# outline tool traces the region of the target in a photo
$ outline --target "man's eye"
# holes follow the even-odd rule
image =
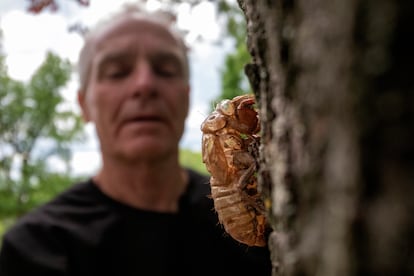
[[[182,70],[180,64],[174,59],[168,58],[164,58],[156,60],[153,64],[153,69],[155,73],[162,77],[172,78],[173,77],[178,77],[182,75]]]
[[[105,69],[103,73],[103,77],[107,79],[120,79],[127,76],[128,75],[130,71],[128,68],[121,66],[110,66],[106,68]]]
[[[164,64],[159,64],[154,66],[154,72],[159,75],[163,77],[174,77],[179,75],[180,71],[178,67],[175,64],[171,63],[162,63]]]

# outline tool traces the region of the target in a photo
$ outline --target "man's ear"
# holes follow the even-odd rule
[[[77,100],[78,98],[78,103],[81,109],[82,117],[85,122],[90,122],[91,120],[89,111],[88,107],[86,103],[86,91],[78,91]]]

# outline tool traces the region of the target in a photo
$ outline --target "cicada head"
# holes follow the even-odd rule
[[[227,100],[220,106],[226,106],[227,113],[225,113],[229,117],[228,120],[231,127],[237,130],[242,133],[249,134],[256,134],[260,129],[259,119],[255,104],[255,100],[254,96],[249,94],[238,96],[231,100]],[[225,110],[222,107],[221,110]]]
[[[201,125],[201,129],[203,133],[214,133],[221,129],[225,127],[226,123],[226,117],[222,114],[216,111],[213,111],[203,122]]]

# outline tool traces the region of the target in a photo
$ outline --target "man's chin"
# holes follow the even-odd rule
[[[128,145],[123,145],[125,146],[122,150],[122,154],[126,159],[131,161],[138,160],[157,160],[165,158],[170,153],[174,152],[170,143],[165,141],[165,138],[162,143],[156,139],[152,138],[153,139],[142,139]]]

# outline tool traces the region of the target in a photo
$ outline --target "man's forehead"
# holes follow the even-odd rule
[[[124,59],[127,57],[132,58],[138,53],[150,56],[159,56],[170,57],[174,56],[182,62],[185,62],[185,52],[176,39],[171,36],[159,35],[151,29],[145,28],[142,30],[136,30],[135,28],[128,30],[124,28],[119,31],[115,28],[109,33],[100,37],[96,42],[95,48],[96,54],[95,61],[111,59],[111,60]],[[136,37],[130,35],[132,33],[137,33]]]

